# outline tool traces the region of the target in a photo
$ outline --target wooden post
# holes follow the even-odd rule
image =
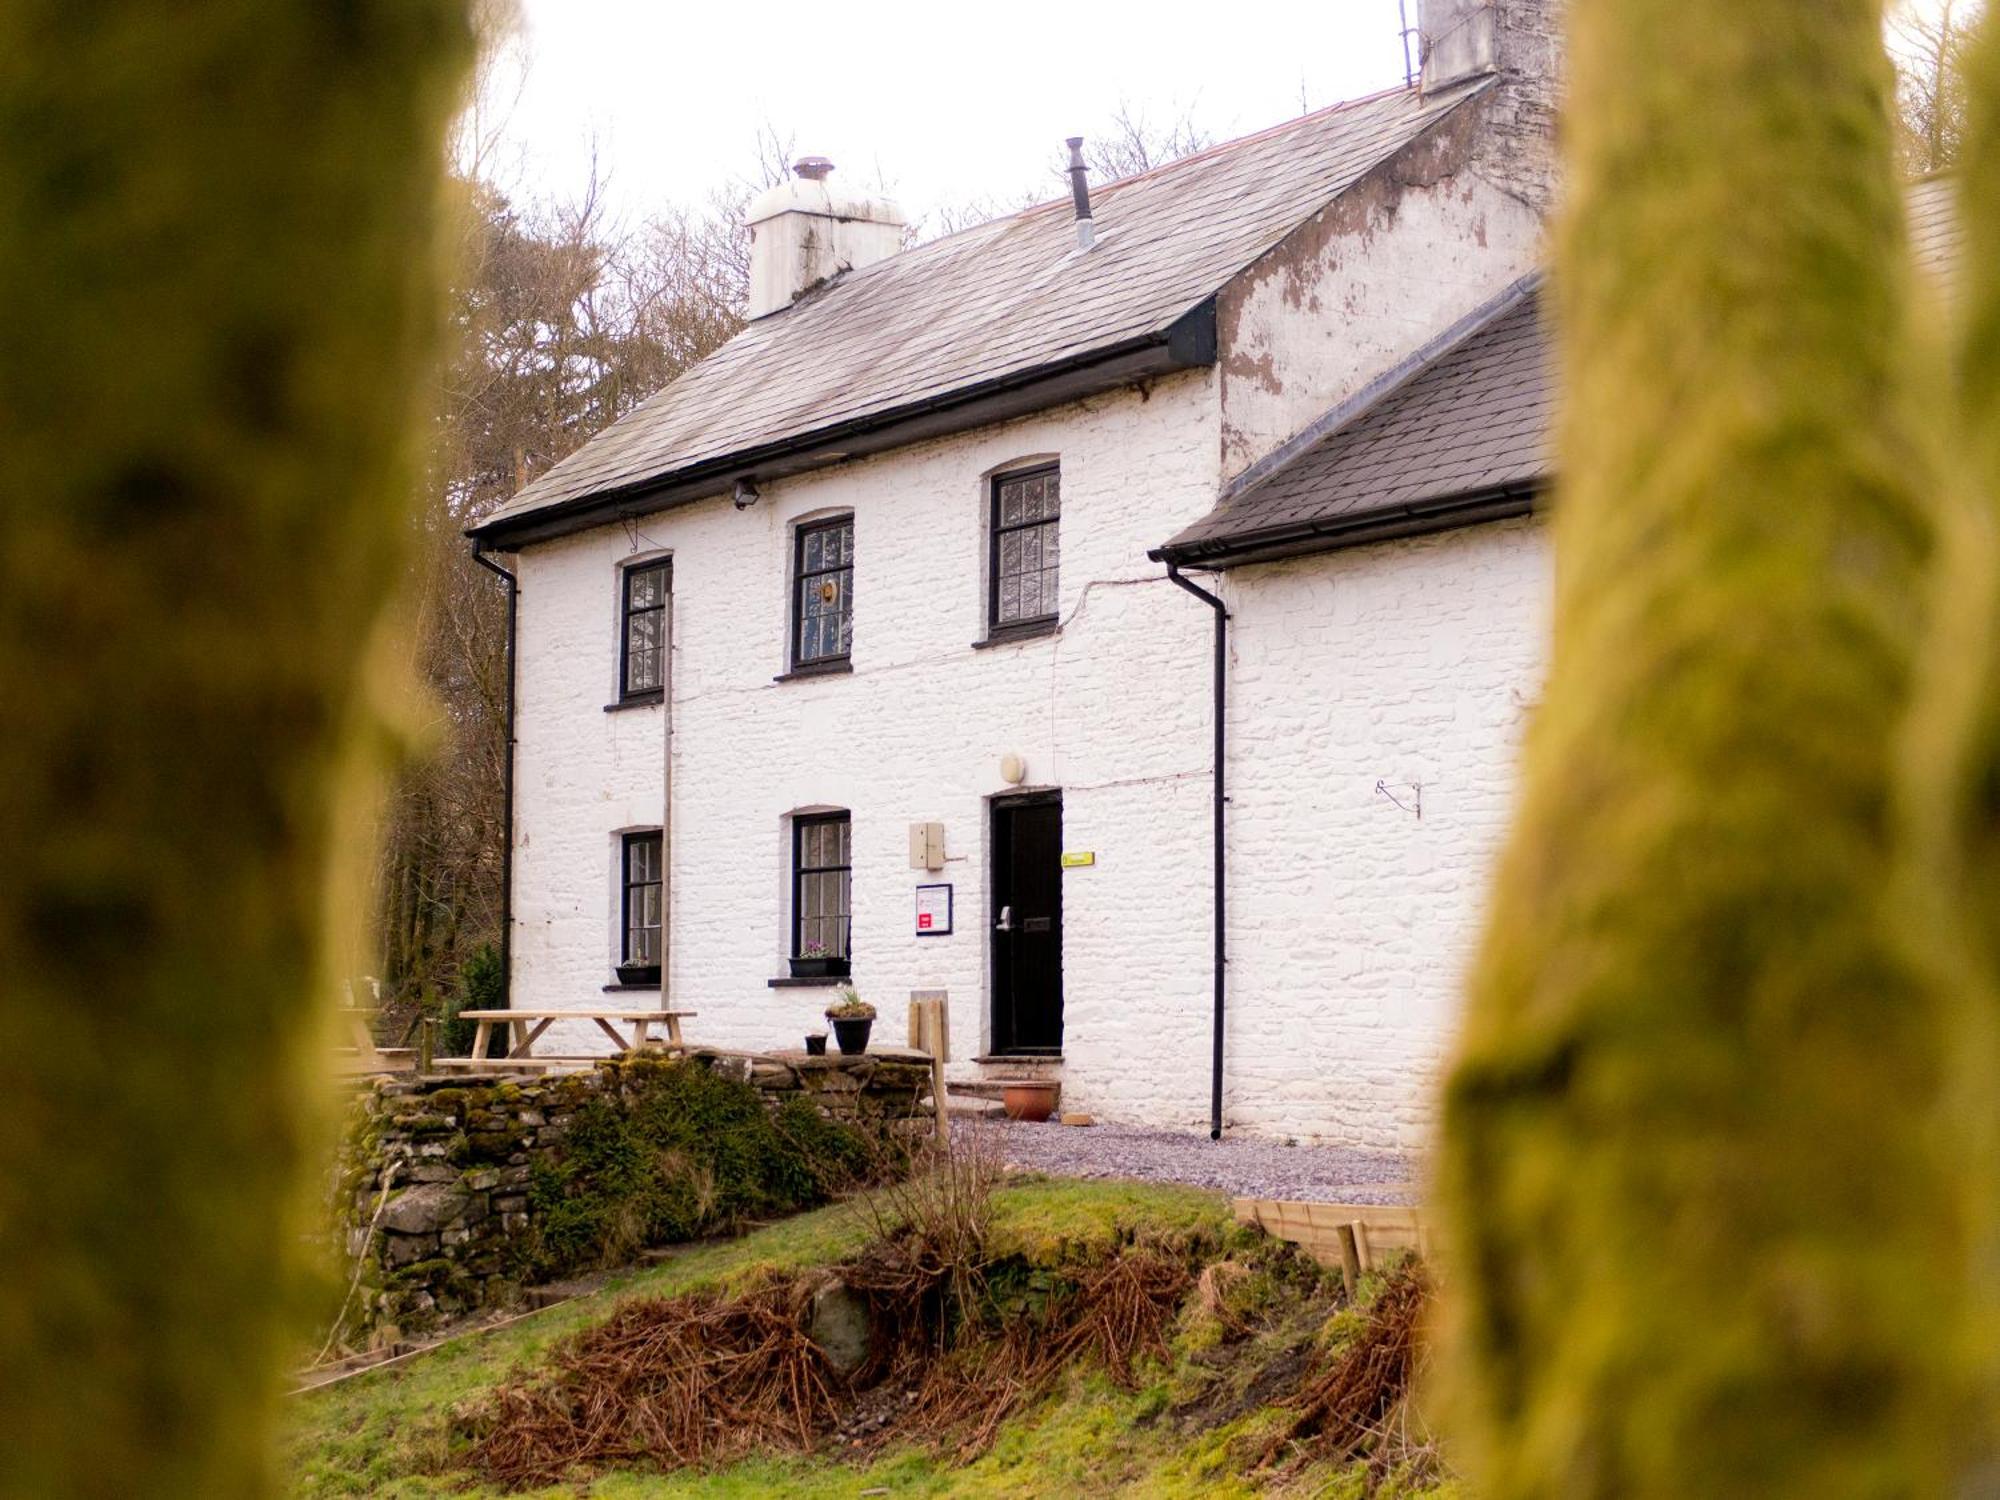
[[[949,1054],[947,993],[941,990],[912,991],[908,1013],[909,1046],[929,1054],[934,1108],[934,1132],[939,1139],[947,1138],[949,1129],[944,1066]]]
[[[439,1021],[433,1017],[425,1017],[420,1020],[417,1035],[417,1070],[420,1075],[431,1073],[438,1039]]]
[[[1337,1233],[1340,1247],[1342,1278],[1348,1300],[1351,1305],[1357,1294],[1358,1281],[1362,1270],[1355,1224],[1349,1223],[1338,1226]]]

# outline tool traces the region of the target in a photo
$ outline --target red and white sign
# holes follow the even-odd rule
[[[916,910],[915,929],[917,936],[936,936],[949,935],[952,930],[952,884],[928,884],[916,886]]]

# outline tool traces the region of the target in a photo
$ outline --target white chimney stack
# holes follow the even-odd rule
[[[836,275],[886,258],[901,250],[905,221],[894,202],[841,193],[826,184],[834,165],[823,157],[807,156],[794,165],[794,176],[761,194],[749,207],[747,218],[751,233],[750,280],[747,316],[754,320],[789,306],[808,289]]]
[[[1547,213],[1555,198],[1557,167],[1554,145],[1562,84],[1564,0],[1416,0],[1417,28],[1421,59],[1420,88],[1425,95],[1466,87],[1483,78],[1498,78],[1481,105],[1480,140],[1476,152],[1477,169],[1516,196]]]

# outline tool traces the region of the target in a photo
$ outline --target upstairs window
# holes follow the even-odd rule
[[[992,482],[989,626],[995,630],[1054,622],[1058,608],[1059,520],[1060,508],[1059,468],[1051,467],[996,476]]]
[[[845,662],[850,658],[853,621],[853,592],[854,522],[852,516],[800,526],[796,533],[793,669]]]
[[[662,834],[656,831],[623,835],[623,926],[622,963],[626,965],[656,967],[661,964],[662,904]]]
[[[851,842],[848,812],[795,817],[793,824],[793,904],[792,965],[795,974],[839,976],[849,973],[851,916]]]
[[[668,564],[664,561],[626,569],[623,575],[623,599],[620,698],[626,700],[662,696],[665,677],[666,607],[668,588]]]

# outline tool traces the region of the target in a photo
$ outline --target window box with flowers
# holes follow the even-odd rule
[[[832,953],[824,943],[807,942],[799,954],[789,960],[790,973],[793,978],[836,978],[849,976],[850,962],[847,957]]]

